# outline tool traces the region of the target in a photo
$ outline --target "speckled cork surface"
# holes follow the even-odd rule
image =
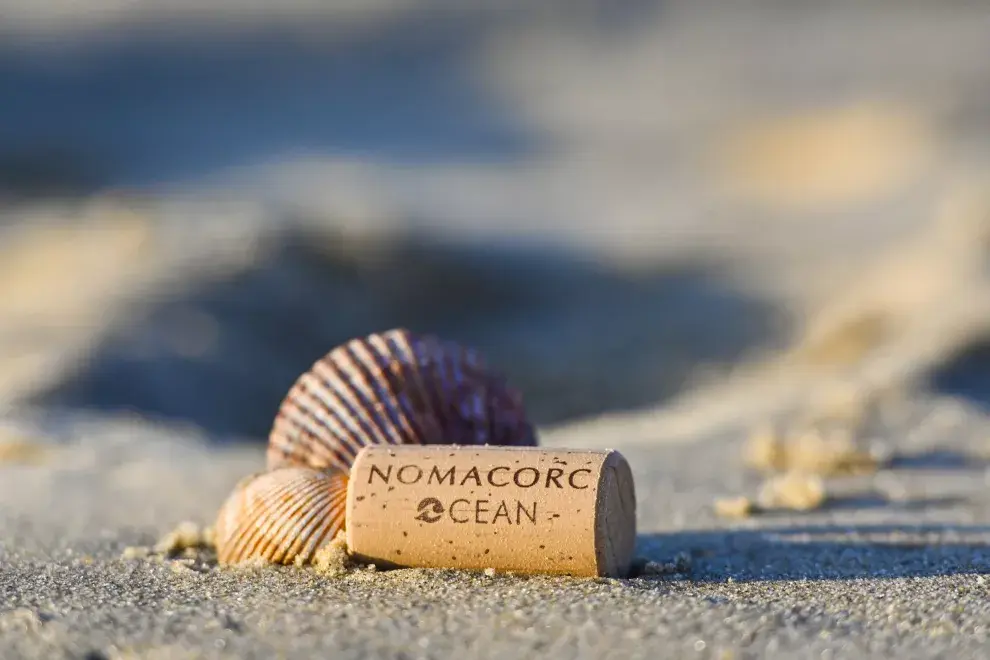
[[[359,560],[392,567],[487,569],[525,573],[622,577],[628,573],[635,537],[635,499],[632,475],[624,458],[618,452],[531,448],[421,446],[371,446],[361,451],[352,469],[347,502],[347,534],[349,551]]]

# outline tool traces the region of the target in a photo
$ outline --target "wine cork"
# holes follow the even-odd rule
[[[590,576],[622,577],[628,574],[636,537],[634,484],[628,462],[616,451],[592,451],[522,447],[423,445],[412,446],[376,445],[362,449],[352,467],[346,507],[346,533],[349,550],[358,560],[386,567],[434,567]]]

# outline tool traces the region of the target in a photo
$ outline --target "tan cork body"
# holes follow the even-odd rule
[[[368,445],[358,455],[351,469],[346,512],[346,532],[349,551],[360,560],[391,567],[438,567],[572,575],[624,577],[628,572],[635,543],[635,496],[632,475],[626,460],[617,452],[518,447],[432,445],[416,446]]]

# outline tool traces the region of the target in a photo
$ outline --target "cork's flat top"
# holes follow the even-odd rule
[[[636,541],[636,496],[633,476],[629,464],[619,452],[611,452],[603,465],[599,487],[597,514],[600,518],[596,523],[596,532],[599,536],[597,544],[599,569],[602,574],[614,577],[624,577],[628,574]]]

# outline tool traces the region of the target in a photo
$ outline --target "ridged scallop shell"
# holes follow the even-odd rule
[[[508,387],[502,377],[490,370],[476,352],[432,336],[420,336],[401,328],[351,340],[326,354],[295,382],[281,405],[270,433],[267,460],[269,470],[288,465],[339,469],[347,474],[360,448],[369,444],[536,445],[536,433],[528,420],[520,393]]]
[[[330,542],[344,526],[347,485],[347,475],[335,470],[324,471],[300,467],[289,467],[253,475],[239,483],[220,509],[215,527],[215,536],[219,563],[229,565],[258,559],[277,564],[290,564],[298,560],[304,563],[310,562],[318,550]]]

